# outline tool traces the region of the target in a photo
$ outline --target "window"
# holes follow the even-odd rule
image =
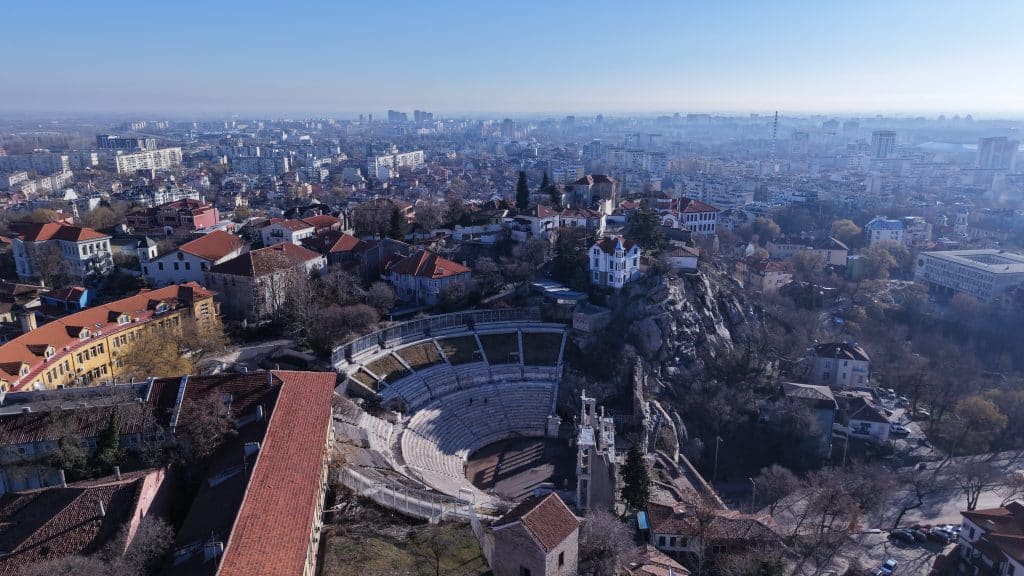
[[[162,271],[163,269],[164,271],[164,263],[160,262],[159,264],[158,262],[158,269]]]
[[[677,537],[671,537],[669,541],[669,546],[673,548],[675,548],[677,543]]]
[[[190,262],[184,262],[185,270],[190,270]]]
[[[659,536],[658,541],[658,546],[664,548],[666,545],[666,537],[664,536]]]
[[[180,263],[176,262],[174,264],[174,270],[179,270],[179,264]]]

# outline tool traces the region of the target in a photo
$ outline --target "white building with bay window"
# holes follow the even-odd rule
[[[619,236],[605,238],[592,246],[589,252],[589,265],[591,282],[596,285],[619,289],[640,277],[640,248],[637,243]]]

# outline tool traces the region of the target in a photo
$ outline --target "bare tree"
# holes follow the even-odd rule
[[[613,576],[619,573],[619,569],[626,561],[626,557],[632,549],[632,535],[630,529],[614,515],[609,512],[601,510],[593,510],[587,514],[582,523],[580,534],[579,552],[580,558],[590,563],[590,572],[596,576]]]
[[[785,498],[795,491],[800,485],[799,479],[788,469],[776,464],[763,468],[755,480],[761,502],[769,504],[769,515],[774,515],[777,505]]]
[[[367,293],[367,304],[375,309],[382,316],[389,314],[394,306],[396,298],[393,288],[387,283],[378,281],[373,283],[370,287]]]
[[[975,510],[982,493],[993,491],[1003,484],[1001,480],[1005,479],[1005,474],[987,460],[977,459],[965,459],[951,467],[950,476],[959,488],[965,497],[968,510]]]

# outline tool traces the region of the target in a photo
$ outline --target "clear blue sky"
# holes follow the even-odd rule
[[[355,113],[417,108],[445,113],[563,113],[807,111],[1024,115],[1024,53],[1019,42],[1024,0],[958,0],[672,1],[480,0],[291,2],[287,1],[91,1],[4,0],[0,41],[0,111],[251,114]]]

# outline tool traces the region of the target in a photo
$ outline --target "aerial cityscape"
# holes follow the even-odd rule
[[[1024,5],[1012,2],[691,2],[347,3],[123,5],[46,0],[4,6],[6,61],[0,74],[0,576],[924,576],[1024,576],[1024,78],[1013,65]]]

